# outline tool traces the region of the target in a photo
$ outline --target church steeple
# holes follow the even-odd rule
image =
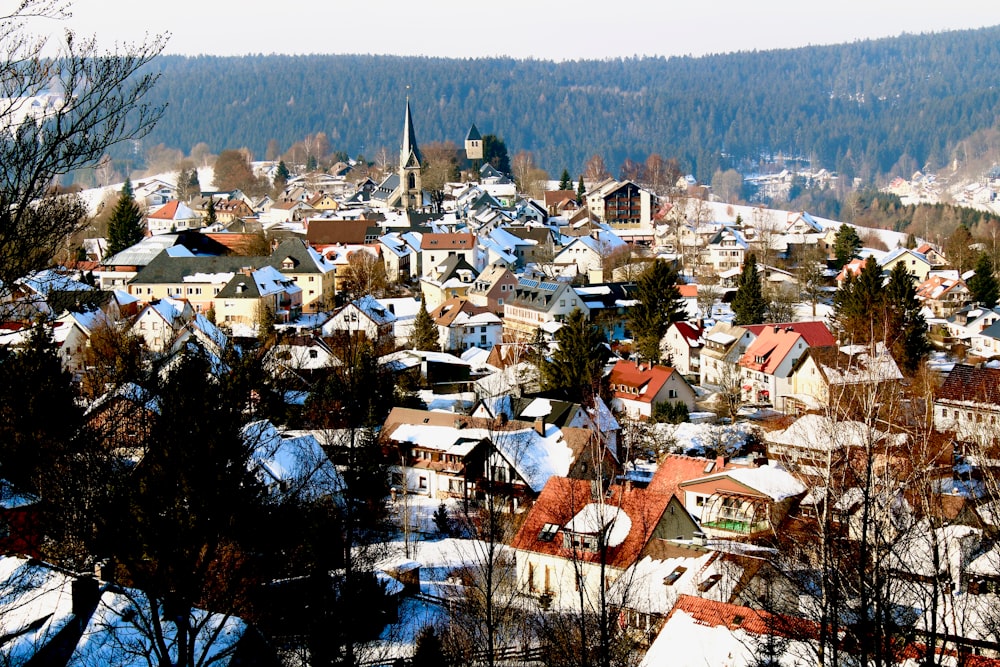
[[[403,165],[421,167],[422,159],[416,140],[410,108],[409,99],[407,98],[405,110],[404,126],[400,157],[400,164]]]
[[[405,111],[403,134],[402,142],[400,151],[399,172],[401,195],[400,206],[406,209],[416,209],[423,206],[423,196],[421,182],[422,157],[418,147],[415,135],[408,97],[407,96]]]

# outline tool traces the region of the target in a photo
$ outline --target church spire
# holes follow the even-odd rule
[[[401,146],[400,159],[400,164],[407,167],[421,168],[422,164],[422,158],[417,143],[413,126],[409,101],[407,97],[405,112],[403,135],[403,141]]]
[[[399,206],[408,210],[416,210],[423,207],[423,195],[421,179],[422,159],[416,140],[410,109],[409,99],[407,96],[402,141],[400,152],[399,173],[400,188],[399,193]]]

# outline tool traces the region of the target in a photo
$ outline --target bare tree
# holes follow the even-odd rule
[[[54,0],[21,0],[11,12],[0,19],[0,135],[7,137],[0,145],[0,160],[5,167],[0,178],[0,286],[0,290],[8,290],[15,280],[49,263],[62,242],[85,222],[86,208],[79,198],[54,194],[50,188],[61,176],[97,162],[110,148],[145,137],[164,110],[145,101],[158,75],[142,71],[166,45],[163,37],[109,52],[101,49],[93,38],[80,38],[68,30],[53,59],[45,56],[53,47],[51,39],[27,33],[28,22],[35,19],[58,19],[67,16],[68,4]]]
[[[384,263],[374,254],[365,250],[358,250],[349,255],[347,268],[345,272],[345,290],[357,298],[367,295],[379,298],[385,293],[387,278]]]

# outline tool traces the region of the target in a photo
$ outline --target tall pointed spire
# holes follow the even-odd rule
[[[424,201],[421,179],[422,159],[416,140],[411,114],[409,100],[407,95],[404,121],[403,136],[400,151],[399,174],[399,206],[404,209],[415,210],[422,208]]]
[[[402,166],[418,168],[422,166],[422,157],[419,151],[414,131],[408,96],[406,102],[403,137],[400,155],[400,163]]]

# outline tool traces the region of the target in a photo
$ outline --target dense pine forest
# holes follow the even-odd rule
[[[420,141],[452,141],[460,145],[471,123],[504,139],[513,152],[527,149],[548,172],[581,171],[587,158],[599,153],[613,172],[627,158],[640,161],[652,152],[679,159],[684,169],[707,181],[718,167],[746,166],[761,156],[785,155],[812,159],[814,164],[866,179],[893,172],[897,164],[937,169],[948,162],[953,145],[974,132],[994,125],[1000,100],[995,72],[1000,70],[1000,27],[926,35],[912,35],[840,45],[707,56],[558,62],[501,58],[455,59],[362,55],[211,57],[162,57],[154,63],[163,73],[152,100],[169,102],[169,109],[144,146],[160,144],[187,151],[196,142],[205,142],[212,151],[246,146],[263,159],[268,143],[282,151],[308,134],[325,131],[335,149],[372,159],[381,148],[397,150],[404,97],[409,93]]]

